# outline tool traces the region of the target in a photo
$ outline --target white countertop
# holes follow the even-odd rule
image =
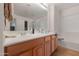
[[[5,46],[11,45],[17,43],[29,40],[31,40],[45,36],[49,35],[53,35],[54,33],[40,34],[42,33],[38,34],[28,34],[20,36],[13,38],[5,38],[4,45]]]

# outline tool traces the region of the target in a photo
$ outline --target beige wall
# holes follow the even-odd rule
[[[62,33],[61,34],[64,39],[64,43],[65,43],[64,47],[71,48],[69,49],[79,50],[79,46],[78,48],[79,44],[79,5],[75,5],[77,6],[73,6],[69,8],[64,9],[63,8],[62,13],[61,25]]]

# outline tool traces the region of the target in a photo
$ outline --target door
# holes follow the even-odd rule
[[[33,55],[36,56],[44,56],[44,44],[43,44],[41,45],[40,45],[33,49]]]

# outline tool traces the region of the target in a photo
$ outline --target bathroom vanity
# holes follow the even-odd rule
[[[6,27],[5,25],[5,30],[3,31],[8,31],[4,33],[7,35],[4,35],[5,39],[4,40],[4,55],[9,56],[48,56],[52,54],[56,49],[58,45],[57,42],[57,37],[58,36],[54,35],[54,33],[49,33],[47,32],[51,32],[48,26],[49,26],[48,21],[47,23],[48,19],[48,6],[46,7],[42,4],[44,3],[40,4],[42,3],[38,4],[34,3],[26,4],[28,3],[18,4],[17,3],[15,4],[8,3],[3,5],[6,7],[4,7],[5,23]],[[45,9],[43,8],[41,8],[41,6],[45,7]],[[13,6],[15,8],[10,8]],[[31,5],[31,9],[30,7]],[[26,7],[27,6],[29,7]],[[36,10],[37,9],[39,10]],[[13,11],[15,12],[12,12]],[[52,31],[52,28],[51,29]],[[23,32],[20,32],[21,31]]]
[[[50,56],[56,50],[57,46],[59,45],[57,44],[57,37],[54,34],[48,33],[48,34],[34,34],[29,36],[29,35],[28,36],[24,36],[24,37],[14,40],[13,42],[9,42],[14,39],[10,39],[8,40],[4,43],[4,50],[5,52],[4,52],[4,55],[6,55],[6,56]],[[10,40],[10,41],[9,40]]]

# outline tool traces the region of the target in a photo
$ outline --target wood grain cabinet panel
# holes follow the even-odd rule
[[[28,50],[30,51],[26,51],[18,55],[21,56],[32,56],[33,55],[32,50]]]
[[[51,43],[52,49],[51,51],[54,52],[58,46],[58,41],[56,36],[52,36],[51,42],[53,43]]]
[[[50,36],[46,36],[48,37],[45,37],[45,56],[49,56],[51,53],[51,40]]]
[[[44,44],[41,45],[33,49],[33,56],[44,56]]]
[[[54,43],[55,39],[53,37],[51,40],[51,52],[53,53],[55,49],[55,41]]]
[[[56,38],[55,36],[54,45],[55,50],[58,46],[58,41],[57,37]]]

